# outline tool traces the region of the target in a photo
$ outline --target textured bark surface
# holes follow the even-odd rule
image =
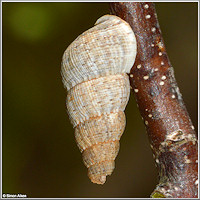
[[[117,2],[115,3],[110,3],[111,14],[117,15],[129,23],[135,33],[137,41],[137,55],[135,63],[130,74],[130,83],[135,95],[136,100],[145,125],[155,160],[159,173],[159,183],[150,197],[198,198],[198,147],[196,134],[193,126],[185,106],[180,92],[175,79],[173,69],[168,58],[157,17],[155,7],[153,3]]]

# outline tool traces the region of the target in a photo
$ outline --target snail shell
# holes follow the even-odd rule
[[[130,89],[129,79],[126,73],[130,73],[130,70],[134,63],[136,55],[136,40],[133,32],[129,24],[117,16],[105,15],[97,20],[95,26],[83,33],[71,43],[64,53],[62,62],[61,73],[64,86],[68,91],[66,103],[69,116],[75,130],[75,136],[77,144],[82,154],[84,163],[88,169],[88,175],[92,182],[99,184],[105,183],[107,175],[111,175],[115,165],[114,162],[119,150],[119,141],[125,127],[125,116],[124,111],[129,99]]]

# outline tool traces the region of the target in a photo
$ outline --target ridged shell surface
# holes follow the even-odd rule
[[[113,112],[124,111],[125,108],[129,99],[130,88],[128,76],[125,74],[118,74],[112,75],[102,77],[88,81],[82,83],[77,85],[70,90],[69,91],[67,97],[67,108],[70,114],[70,118],[73,125],[75,127],[80,123],[82,123],[87,120],[93,117],[100,116],[104,113],[104,114]]]
[[[64,85],[68,90],[78,84],[99,77],[121,73],[130,73],[130,70],[134,63],[136,54],[136,40],[133,32],[129,24],[120,18],[115,16],[106,15],[98,19],[95,26],[82,34],[67,48],[63,56],[63,60],[62,67],[61,71]]]
[[[130,87],[128,75],[136,57],[136,40],[133,32],[129,24],[118,17],[110,15],[106,15],[97,20],[95,26],[82,34],[66,49],[63,56],[61,72],[64,86],[68,91],[66,103],[69,116],[75,130],[75,136],[77,144],[82,154],[84,163],[88,169],[88,175],[92,182],[102,184],[106,181],[106,176],[111,174],[115,166],[115,159],[119,151],[119,141],[125,129],[125,116],[124,111],[129,99],[130,91]]]

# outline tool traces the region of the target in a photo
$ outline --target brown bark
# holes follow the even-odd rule
[[[111,13],[120,17],[129,23],[135,34],[137,42],[137,55],[135,63],[130,74],[130,83],[135,95],[136,100],[138,104],[140,112],[144,121],[152,150],[159,173],[159,183],[151,196],[153,197],[194,198],[198,198],[198,157],[197,153],[198,149],[196,134],[193,126],[185,106],[180,92],[175,79],[173,69],[168,58],[157,17],[154,3],[117,2],[114,3],[110,3]]]

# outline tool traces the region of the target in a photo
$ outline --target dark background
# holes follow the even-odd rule
[[[19,194],[25,194],[29,197],[125,197],[149,197],[158,182],[157,174],[144,126],[132,93],[126,110],[127,124],[126,129],[121,139],[120,151],[116,160],[116,167],[112,175],[103,186],[91,183],[87,175],[87,170],[82,162],[82,158],[74,139],[72,126],[69,121],[65,108],[65,101],[66,93],[63,87],[60,74],[60,68],[62,55],[67,46],[80,34],[92,26],[99,17],[110,12],[107,3],[4,3],[3,9],[3,114],[3,193]],[[197,128],[197,110],[198,48],[198,26],[197,21],[198,13],[198,3],[155,3],[161,28],[163,34],[169,57],[174,68],[176,77],[186,105],[195,127]]]

